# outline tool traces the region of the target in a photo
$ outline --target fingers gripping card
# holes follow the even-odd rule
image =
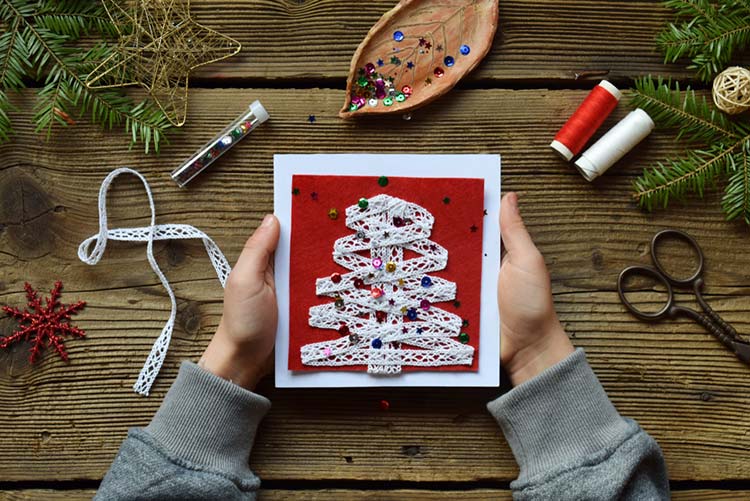
[[[495,286],[499,262],[499,232],[497,220],[500,185],[499,157],[488,155],[282,155],[275,157],[275,209],[283,228],[276,259],[276,276],[280,313],[276,358],[277,386],[486,386],[498,384],[499,362],[499,330]]]

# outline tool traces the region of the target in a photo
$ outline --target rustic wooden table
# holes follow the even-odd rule
[[[101,179],[116,166],[132,166],[144,174],[154,187],[159,222],[192,223],[212,235],[233,262],[247,236],[272,207],[272,154],[278,153],[352,152],[499,153],[503,156],[503,189],[518,191],[528,226],[550,267],[557,309],[574,343],[586,349],[593,367],[621,413],[638,420],[664,449],[676,499],[750,498],[750,405],[748,369],[698,327],[678,320],[648,327],[624,312],[615,292],[616,274],[627,264],[648,262],[647,243],[655,230],[670,226],[689,230],[701,243],[707,255],[707,293],[714,307],[741,332],[749,332],[747,227],[723,221],[718,195],[651,215],[639,211],[630,197],[630,184],[643,167],[678,150],[670,136],[656,133],[596,183],[590,184],[546,146],[557,129],[600,77],[627,88],[635,76],[650,73],[688,80],[692,75],[678,65],[664,66],[652,40],[670,14],[657,3],[631,1],[501,0],[500,30],[488,59],[457,90],[405,121],[397,117],[348,123],[338,119],[350,57],[371,26],[395,1],[346,2],[338,0],[194,0],[192,10],[196,19],[243,42],[241,55],[203,69],[192,82],[188,123],[157,156],[130,149],[123,133],[105,133],[85,122],[56,132],[49,143],[33,132],[30,93],[17,98],[15,141],[0,148],[0,304],[22,304],[24,280],[43,288],[63,279],[66,300],[86,299],[89,306],[75,319],[89,334],[85,341],[69,342],[70,364],[48,352],[37,366],[30,366],[25,346],[0,352],[0,499],[82,499],[91,497],[130,427],[148,423],[184,359],[196,359],[208,342],[220,317],[222,292],[200,242],[156,244],[157,257],[176,290],[180,311],[170,352],[150,398],[137,397],[130,387],[170,311],[167,295],[146,263],[142,245],[114,244],[98,267],[88,267],[76,259],[77,243],[97,230],[96,199]],[[515,461],[484,404],[499,393],[495,390],[276,390],[269,379],[258,389],[274,403],[260,430],[250,463],[263,479],[262,499],[510,499],[508,484],[517,474]],[[177,187],[167,174],[253,99],[260,99],[272,115],[270,121],[184,190]],[[144,192],[135,182],[121,182],[111,192],[111,218],[123,225],[143,225],[147,216]],[[0,333],[9,334],[15,324],[0,318]],[[622,104],[607,126],[621,118],[629,107]],[[386,413],[378,405],[383,397],[391,402]]]

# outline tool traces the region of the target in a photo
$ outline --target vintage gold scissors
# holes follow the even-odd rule
[[[750,365],[750,343],[739,336],[735,329],[720,317],[707,303],[702,295],[704,263],[704,255],[696,240],[686,233],[675,229],[666,229],[659,232],[652,238],[650,251],[654,267],[644,266],[632,266],[625,269],[620,273],[618,280],[618,293],[622,302],[633,315],[642,320],[649,321],[660,320],[667,317],[674,318],[680,315],[689,317],[704,327],[707,331],[715,336],[743,362]],[[698,256],[698,266],[692,275],[684,279],[677,278],[669,274],[657,257],[657,247],[659,242],[667,238],[676,239],[686,242]],[[625,281],[633,277],[648,277],[656,280],[666,287],[667,295],[666,304],[657,312],[646,312],[633,305],[626,297],[624,287]],[[675,305],[673,286],[692,289],[703,312],[696,311],[687,307]]]

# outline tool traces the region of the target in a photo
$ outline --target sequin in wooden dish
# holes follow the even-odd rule
[[[490,49],[498,24],[498,0],[403,0],[374,25],[353,56],[347,83],[346,101],[338,116],[346,119],[365,115],[407,112],[428,104],[446,93],[481,61]]]
[[[498,384],[497,307],[492,295],[497,274],[499,229],[496,220],[483,215],[499,202],[499,157],[490,155],[280,155],[275,158],[275,212],[282,222],[282,236],[276,256],[276,281],[287,286],[278,288],[280,319],[277,341],[276,377],[278,386],[482,386]],[[455,174],[455,164],[466,166],[459,175]],[[409,164],[409,178],[399,166]]]

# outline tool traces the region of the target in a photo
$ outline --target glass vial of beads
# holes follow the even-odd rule
[[[190,181],[214,162],[258,126],[269,119],[269,114],[258,100],[250,105],[249,109],[235,120],[201,148],[197,152],[171,173],[171,176],[180,187],[184,187]]]

